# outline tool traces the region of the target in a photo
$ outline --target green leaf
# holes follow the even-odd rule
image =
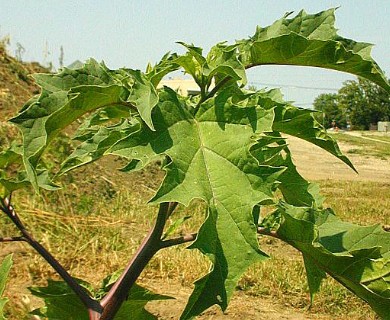
[[[257,249],[257,243],[250,238],[254,231],[248,222],[249,217],[240,217],[242,221],[234,221],[238,215],[232,216],[231,214],[223,204],[216,203],[215,207],[210,206],[207,219],[200,229],[197,240],[188,248],[192,249],[197,248],[210,259],[213,264],[209,273],[195,282],[195,288],[189,299],[186,307],[180,319],[191,319],[216,303],[222,310],[226,309],[231,296],[235,289],[238,281],[247,268],[254,263],[265,259],[269,256]]]
[[[141,117],[150,128],[154,131],[151,115],[152,110],[156,105],[158,101],[158,95],[155,86],[138,70],[128,70],[128,73],[135,79],[135,83],[133,84],[132,89],[129,96],[127,100],[134,105],[137,109]]]
[[[302,254],[303,256],[306,273],[308,282],[308,285],[310,293],[310,303],[313,304],[314,296],[315,294],[319,292],[320,286],[323,279],[326,278],[326,273],[322,270],[317,267],[317,266],[310,257],[305,254]]]
[[[12,144],[8,149],[1,152],[0,153],[0,168],[4,169],[10,165],[11,164],[18,164],[22,163],[22,150],[21,146],[17,145],[16,143],[12,143]]]
[[[62,164],[59,174],[63,174],[78,167],[94,161],[102,157],[105,151],[113,145],[119,140],[140,129],[139,122],[133,121],[131,122],[126,120],[121,123],[110,127],[101,127],[88,139],[79,145],[67,159]]]
[[[354,170],[356,171],[353,165],[347,157],[343,155],[338,146],[336,141],[327,133],[325,129],[316,119],[312,110],[300,108],[294,106],[284,101],[283,100],[280,90],[276,89],[273,89],[268,91],[259,91],[254,94],[258,99],[258,104],[267,109],[269,108],[273,108],[275,113],[275,117],[273,125],[273,130],[277,132],[283,133],[294,136],[307,141],[325,150],[338,158]]]
[[[303,10],[295,18],[287,19],[289,14],[266,28],[258,28],[254,36],[249,40],[239,41],[242,61],[246,67],[274,64],[279,65],[293,65],[318,67],[347,72],[373,81],[388,91],[390,90],[390,86],[382,71],[370,56],[372,45],[365,43],[359,43],[338,36],[334,24],[335,18],[333,9],[314,14],[308,14]]]
[[[147,289],[140,286],[136,284],[134,284],[131,289],[126,300],[124,302],[116,315],[114,319],[117,320],[128,320],[135,319],[148,320],[157,319],[157,317],[148,312],[145,308],[146,304],[150,301],[161,300],[173,299],[174,298],[164,295],[156,294]],[[103,280],[101,287],[94,296],[98,299],[100,299],[107,294],[114,283],[118,280],[122,273],[122,270],[119,270],[108,276]]]
[[[271,135],[264,137],[255,145],[251,148],[251,152],[262,165],[268,165],[278,167],[285,167],[285,169],[278,178],[279,183],[278,186],[282,193],[285,201],[290,204],[298,206],[310,206],[314,204],[319,207],[322,205],[324,198],[319,193],[319,188],[317,184],[310,183],[299,174],[292,160],[292,156],[285,139],[276,133],[272,133]]]
[[[179,56],[174,60],[175,63],[183,68],[185,72],[191,75],[195,81],[199,86],[203,93],[206,87],[209,82],[209,80],[205,78],[204,73],[204,69],[207,64],[206,58],[202,54],[202,48],[196,47],[195,46],[186,44],[182,42],[177,42],[187,48],[188,51],[185,55]]]
[[[114,78],[110,71],[103,63],[98,63],[95,59],[90,59],[80,68],[75,69],[63,68],[59,74],[34,74],[33,77],[39,86],[52,93],[56,92],[67,91],[75,87],[83,85],[88,85],[103,86],[116,83],[120,84],[119,80]]]
[[[16,190],[27,187],[31,185],[31,181],[29,180],[25,171],[19,171],[17,177],[15,178],[0,177],[0,184],[7,190],[7,194]],[[36,180],[38,187],[48,190],[53,191],[61,188],[54,183],[53,183],[49,176],[49,172],[45,169],[40,168],[36,170]]]
[[[162,239],[165,239],[172,235],[185,221],[191,218],[191,216],[184,216],[186,217],[182,217],[178,219],[177,219],[171,223],[167,229],[164,233],[162,237]]]
[[[122,105],[129,94],[127,89],[118,84],[118,79],[109,76],[106,69],[92,61],[91,63],[82,69],[74,70],[67,69],[61,73],[56,75],[36,75],[38,83],[44,87],[41,94],[37,100],[32,103],[19,114],[10,121],[18,125],[22,132],[23,136],[23,159],[28,178],[36,190],[38,189],[36,169],[39,160],[45,149],[58,132],[86,113],[96,109],[112,105]],[[70,72],[73,76],[68,76]],[[83,81],[88,85],[83,85]],[[100,84],[90,84],[91,82]]]
[[[3,310],[5,305],[8,301],[8,298],[2,297],[5,289],[6,283],[8,279],[9,273],[13,263],[12,258],[12,254],[10,254],[5,257],[0,266],[0,319],[2,320],[6,320],[5,315],[4,317]]]
[[[386,232],[378,225],[364,227],[341,221],[329,210],[318,210],[302,207],[295,207],[285,204],[278,209],[283,217],[281,224],[277,232],[281,239],[287,242],[302,252],[306,259],[311,261],[309,273],[322,274],[317,269],[324,271],[368,303],[375,312],[384,319],[389,319],[390,301],[390,234]],[[315,291],[320,281],[321,277],[312,282]],[[309,281],[314,279],[309,275]]]
[[[212,83],[213,78],[215,78],[215,84],[217,84],[226,77],[230,78],[241,83],[241,85],[245,85],[247,81],[245,67],[238,58],[237,49],[237,45],[227,45],[223,43],[220,43],[212,47],[206,58],[202,54],[202,49],[194,46],[179,42],[181,44],[186,47],[188,51],[185,55],[177,57],[178,58],[174,61],[183,68],[187,73],[191,74],[195,81],[200,88],[203,95]]]
[[[44,300],[45,306],[39,309],[32,311],[32,314],[46,317],[50,320],[88,320],[89,318],[87,310],[80,300],[64,281],[54,281],[49,279],[46,287],[30,287],[29,290],[35,296]],[[81,281],[78,281],[83,285],[86,290],[90,289],[88,284]]]
[[[46,287],[35,287],[29,288],[30,292],[35,296],[44,300],[45,306],[39,309],[34,310],[32,314],[46,317],[50,320],[85,320],[89,319],[88,313],[86,308],[70,288],[64,281],[54,281],[49,279]],[[127,320],[134,319],[147,320],[158,319],[143,308],[149,301],[170,299],[172,298],[164,295],[156,294],[136,284],[135,283],[130,291],[127,299],[122,305],[114,319],[117,320]],[[107,277],[103,283],[103,287],[98,292],[99,296],[107,292],[109,288],[117,279],[119,273],[115,273]],[[91,285],[81,280],[77,280],[87,291],[92,292]]]
[[[275,110],[276,116],[275,114],[274,130],[294,136],[312,143],[331,153],[357,172],[353,165],[347,157],[343,155],[338,146],[336,141],[330,136],[316,119],[312,111],[291,106],[287,106],[284,108],[278,108]]]
[[[172,54],[166,53],[162,58],[159,63],[158,63],[154,66],[148,65],[148,67],[146,71],[146,76],[153,85],[156,89],[158,85],[164,76],[178,69],[179,65],[174,62],[177,58],[177,54]]]
[[[156,131],[154,132],[145,127],[141,130],[121,140],[107,152],[114,154],[140,160],[145,166],[154,154],[164,154],[171,160],[165,168],[167,174],[162,185],[152,200],[153,203],[176,201],[186,205],[196,198],[203,199],[210,206],[209,216],[199,234],[198,238],[192,248],[196,248],[208,255],[214,263],[213,271],[205,278],[213,278],[212,283],[216,283],[213,293],[214,299],[203,299],[211,294],[206,286],[197,286],[190,303],[198,307],[188,307],[184,319],[217,302],[225,309],[237,281],[246,268],[255,261],[264,259],[266,255],[259,250],[256,235],[256,227],[253,222],[252,209],[256,204],[272,201],[271,189],[282,169],[278,167],[259,166],[257,161],[248,150],[260,136],[260,132],[272,130],[273,111],[254,106],[246,107],[234,104],[229,100],[219,99],[216,103],[212,98],[202,105],[194,117],[173,90],[166,88],[160,94],[160,102],[156,107],[153,116]]]
[[[136,284],[134,284],[130,291],[127,299],[122,305],[120,309],[116,315],[114,319],[117,320],[131,320],[135,319],[144,320],[157,320],[158,318],[145,309],[145,305],[150,301],[172,299],[171,297],[163,295],[156,294]]]
[[[206,57],[207,61],[207,67],[205,67],[205,75],[209,77],[209,82],[213,76],[216,76],[216,84],[226,76],[227,76],[236,81],[239,81],[241,85],[245,85],[247,81],[245,69],[244,65],[239,60],[237,54],[237,45],[227,45],[220,43],[210,49],[210,51]]]

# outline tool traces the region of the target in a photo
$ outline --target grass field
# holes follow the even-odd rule
[[[341,132],[334,135],[334,136],[338,141],[347,143],[351,144],[356,147],[347,152],[347,155],[353,153],[368,156],[373,156],[385,159],[390,157],[390,134],[383,134],[375,133],[368,131],[366,132],[351,132],[355,134],[353,135],[349,132],[343,133]]]
[[[23,220],[36,237],[63,263],[73,276],[82,278],[96,285],[107,275],[123,267],[134,252],[151,226],[156,209],[147,205],[146,201],[158,187],[163,174],[153,167],[152,171],[135,173],[131,176],[113,173],[111,169],[104,171],[100,163],[87,170],[82,169],[75,176],[64,181],[67,187],[57,193],[44,193],[40,198],[24,191],[14,195],[14,203]],[[255,265],[248,270],[239,282],[238,290],[248,297],[255,297],[258,304],[268,300],[284,309],[304,314],[304,319],[332,319],[336,316],[341,319],[375,319],[374,315],[365,304],[331,279],[326,280],[309,311],[308,289],[301,257],[298,252],[275,239],[260,238],[261,249],[270,254],[271,259],[264,263]],[[332,207],[341,218],[360,224],[390,224],[390,183],[381,182],[320,180],[319,183],[326,198],[326,205]],[[140,278],[140,282],[158,289],[163,294],[167,283],[188,290],[192,287],[192,283],[209,269],[209,262],[198,253],[183,246],[165,250],[156,255]],[[25,244],[21,243],[1,244],[0,251],[1,256],[13,251],[15,263],[6,292],[11,301],[7,307],[10,319],[26,319],[26,309],[22,297],[28,293],[27,286],[44,284],[47,277],[57,277],[51,268]],[[180,208],[174,217],[193,216],[183,226],[182,232],[196,231],[204,217],[204,209],[201,203],[195,202],[188,208]],[[15,229],[5,218],[1,216],[2,236],[17,236]],[[172,314],[180,314],[180,310],[173,312],[169,306],[158,310],[162,319],[171,319]],[[362,146],[368,152],[364,145],[367,141],[354,140],[359,137],[340,136],[353,146]],[[210,319],[211,315],[207,313],[200,319]],[[32,298],[32,306],[40,303]],[[381,150],[381,156],[386,157],[386,152]]]

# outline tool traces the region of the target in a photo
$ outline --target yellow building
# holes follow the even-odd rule
[[[171,79],[165,79],[161,80],[158,87],[166,86],[178,92],[180,95],[185,96],[198,94],[200,93],[200,89],[196,82],[191,78],[185,79],[177,78],[173,78]]]

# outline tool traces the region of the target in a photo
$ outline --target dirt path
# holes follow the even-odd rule
[[[312,320],[318,319],[325,320],[330,320],[334,318],[329,316],[310,314],[306,309],[298,310],[277,303],[271,299],[257,297],[245,295],[243,292],[236,292],[224,314],[219,307],[215,306],[211,308],[196,318],[202,320],[256,320]],[[180,316],[191,292],[188,288],[185,288],[172,284],[164,288],[164,294],[175,296],[175,300],[158,301],[152,302],[147,305],[147,309],[151,311],[161,320],[170,320],[179,319]],[[161,291],[161,283],[156,285],[156,290]],[[148,288],[153,288],[153,283],[148,283]]]
[[[390,159],[382,159],[375,157],[347,153],[350,149],[356,149],[356,146],[340,142],[339,144],[342,152],[347,155],[357,170],[358,174],[341,161],[329,153],[303,140],[293,137],[288,137],[288,142],[293,155],[294,160],[299,172],[308,180],[324,180],[329,179],[333,180],[362,181],[390,182]]]

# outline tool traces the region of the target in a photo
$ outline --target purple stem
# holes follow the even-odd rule
[[[41,244],[34,239],[32,235],[28,232],[12,206],[9,199],[5,198],[6,199],[1,199],[1,204],[0,208],[11,220],[19,230],[22,234],[22,238],[32,246],[53,268],[63,279],[69,286],[79,298],[84,305],[88,308],[89,312],[101,313],[102,308],[98,301],[92,299],[82,286],[79,285],[56,259]]]

